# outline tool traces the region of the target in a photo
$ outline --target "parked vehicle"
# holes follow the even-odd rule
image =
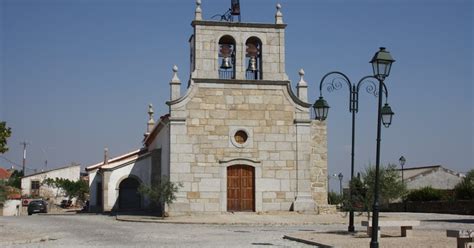
[[[72,201],[70,200],[65,199],[61,201],[60,207],[63,208],[68,208],[72,206]]]
[[[34,213],[47,213],[47,202],[43,200],[33,200],[29,202],[28,207],[28,215],[32,215]]]

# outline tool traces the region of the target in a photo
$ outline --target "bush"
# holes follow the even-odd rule
[[[470,170],[467,174],[463,181],[456,185],[454,189],[456,199],[461,200],[474,200],[474,170]]]
[[[442,191],[428,186],[429,187],[420,188],[422,189],[412,190],[407,196],[407,200],[410,201],[438,201],[442,199],[443,197],[443,193]]]
[[[337,205],[342,203],[343,201],[343,196],[334,192],[329,192],[328,195],[328,203],[332,205]]]
[[[155,183],[151,186],[141,185],[139,186],[138,191],[142,194],[148,197],[153,204],[158,207],[158,211],[161,212],[162,217],[165,217],[165,213],[163,205],[165,204],[169,206],[171,204],[176,200],[176,194],[179,190],[180,187],[183,187],[182,183],[178,182],[171,182],[167,176],[162,177]]]

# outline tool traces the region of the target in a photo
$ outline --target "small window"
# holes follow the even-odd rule
[[[40,182],[41,181],[35,180],[33,181],[31,181],[31,192],[30,192],[32,196],[36,197],[39,196]]]
[[[236,51],[235,40],[230,36],[227,35],[222,37],[219,41],[219,79],[235,79],[235,57]]]
[[[240,130],[236,132],[234,136],[235,141],[239,144],[243,144],[247,141],[248,137],[247,133],[244,131]]]
[[[31,181],[31,189],[34,190],[39,190],[40,186],[40,182],[36,180],[35,181]]]

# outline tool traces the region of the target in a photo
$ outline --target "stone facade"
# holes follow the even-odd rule
[[[170,180],[183,183],[176,201],[168,210],[171,214],[178,214],[194,212],[227,212],[227,167],[234,165],[244,165],[253,167],[255,171],[254,211],[315,211],[318,205],[327,205],[327,157],[326,124],[310,120],[310,106],[307,102],[307,84],[302,79],[298,85],[298,97],[293,93],[285,71],[284,29],[286,24],[255,24],[203,21],[192,22],[194,33],[191,39],[192,74],[188,90],[184,96],[176,99],[175,95],[171,95],[169,124],[170,138]],[[245,80],[245,41],[251,37],[257,37],[262,43],[262,80]],[[218,41],[224,36],[231,36],[235,41],[236,52],[235,63],[235,79],[219,79]],[[248,139],[242,144],[237,142],[235,136],[238,131],[244,131]]]

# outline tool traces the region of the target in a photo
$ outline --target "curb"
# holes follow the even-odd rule
[[[283,239],[287,239],[293,241],[302,243],[319,247],[324,248],[333,248],[335,247],[327,245],[320,243],[319,243],[309,240],[298,238],[292,236],[286,235],[285,236],[284,234]]]
[[[31,239],[23,240],[8,241],[4,242],[0,242],[0,245],[18,245],[27,244],[44,242],[49,241],[53,241],[57,239],[51,238],[48,236],[43,236],[45,237]]]
[[[234,222],[211,222],[197,221],[193,222],[187,221],[176,221],[172,220],[154,219],[150,219],[128,218],[124,218],[119,216],[115,216],[117,221],[127,222],[150,223],[173,224],[186,224],[209,225],[229,225],[252,226],[290,226],[307,225],[322,224],[320,223],[305,222],[301,223],[256,223]]]

